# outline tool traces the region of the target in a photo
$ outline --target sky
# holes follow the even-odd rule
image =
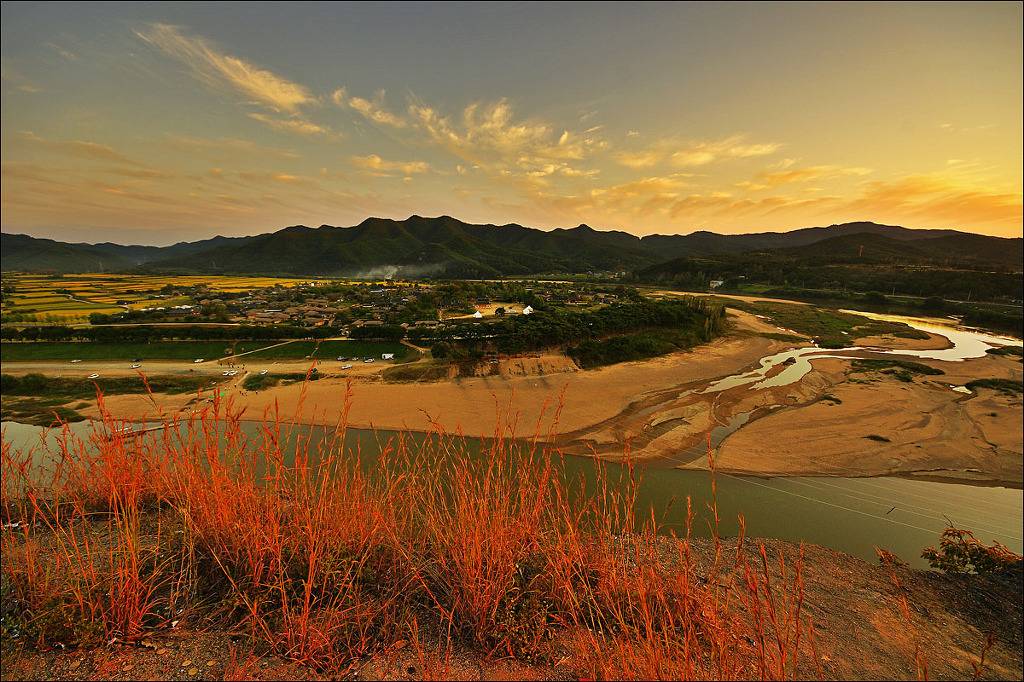
[[[2,3],[2,191],[2,230],[71,241],[163,244],[222,235],[258,234],[290,225],[354,225],[369,216],[451,215],[469,222],[626,230],[634,234],[773,231],[859,220],[1010,236],[1022,236],[1022,3],[620,3],[278,4],[262,3]]]

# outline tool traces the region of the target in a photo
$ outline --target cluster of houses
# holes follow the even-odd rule
[[[244,309],[242,315],[246,321],[261,324],[284,323],[291,323],[308,327],[323,326],[331,324],[338,311],[338,303],[329,301],[325,298],[310,298],[303,302],[281,307],[255,307]]]
[[[147,312],[170,311],[180,311],[185,312],[197,310],[197,306],[185,304],[179,304],[181,305],[150,307],[145,307],[138,309],[138,312]]]
[[[448,284],[432,285],[410,282],[366,283],[309,282],[288,286],[276,285],[264,288],[231,292],[212,289],[205,285],[176,288],[172,291],[161,291],[162,296],[189,296],[194,304],[154,307],[133,311],[132,316],[161,319],[218,319],[260,325],[294,325],[308,328],[335,326],[343,333],[362,327],[396,326],[427,333],[445,325],[444,317],[459,317],[480,320],[495,315],[529,315],[535,313],[534,306],[503,303],[472,293],[473,285]],[[614,303],[618,296],[610,291],[562,282],[531,282],[520,290],[534,299],[561,306],[585,306]]]

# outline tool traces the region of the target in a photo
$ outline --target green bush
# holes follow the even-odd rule
[[[1022,569],[1022,558],[997,541],[990,546],[986,546],[975,538],[972,532],[950,526],[941,535],[938,549],[931,547],[924,549],[921,556],[929,562],[931,567],[948,573],[1001,574],[1020,574]]]
[[[965,385],[968,389],[975,391],[979,388],[985,388],[999,392],[1010,396],[1024,394],[1024,383],[1018,380],[1013,380],[998,378],[987,378],[970,381]]]

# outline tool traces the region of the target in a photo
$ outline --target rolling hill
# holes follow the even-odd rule
[[[414,215],[404,221],[370,217],[354,227],[321,226],[314,228],[299,225],[256,236],[231,238],[221,237],[163,247],[70,243],[3,233],[2,269],[6,271],[147,271],[221,274],[272,274],[306,276],[494,277],[548,273],[647,271],[653,267],[671,270],[670,260],[761,253],[771,260],[820,263],[857,261],[872,262],[967,263],[1020,268],[1022,256],[1021,240],[1004,239],[948,230],[920,230],[862,222],[777,232],[725,235],[701,230],[687,235],[652,235],[641,238],[622,231],[600,231],[586,225],[565,229],[541,230],[518,225],[469,224],[448,216],[429,218]]]

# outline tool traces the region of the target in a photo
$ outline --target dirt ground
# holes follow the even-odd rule
[[[717,456],[717,466],[726,471],[774,475],[819,475],[856,476],[916,473],[941,475],[952,478],[1021,484],[1024,443],[1021,426],[1023,417],[1021,395],[1012,396],[984,388],[968,395],[950,389],[981,377],[1020,376],[1020,363],[1016,359],[991,355],[958,363],[923,361],[944,371],[944,375],[916,377],[911,383],[876,374],[852,373],[848,361],[828,359],[815,361],[814,370],[800,384],[821,384],[804,405],[782,408],[748,424],[725,440]],[[826,394],[834,399],[817,399]]]
[[[916,679],[915,646],[919,646],[931,680],[971,679],[991,633],[994,645],[987,651],[979,679],[1022,679],[1022,585],[1019,577],[1001,579],[953,575],[899,568],[892,571],[825,548],[804,545],[804,616],[812,617],[816,655],[807,646],[797,677],[811,680],[821,676],[828,680]],[[186,628],[154,633],[137,647],[116,643],[96,649],[40,651],[5,637],[1,648],[4,680],[201,680],[241,679],[274,680],[326,679],[314,670],[256,650],[244,636],[216,629]],[[427,643],[423,659],[409,645],[360,661],[350,675],[354,680],[439,678],[473,680],[516,679],[581,679],[568,658],[529,663],[496,656],[490,658],[457,642],[446,664]],[[785,541],[764,541],[774,580],[780,578],[776,558],[782,551],[791,567],[801,548]],[[698,565],[707,565],[714,551],[709,541],[694,541],[693,548]],[[900,609],[900,596],[905,596],[909,606],[910,622]],[[757,561],[756,541],[747,540],[746,551]],[[724,541],[726,554],[734,552],[735,542]]]

